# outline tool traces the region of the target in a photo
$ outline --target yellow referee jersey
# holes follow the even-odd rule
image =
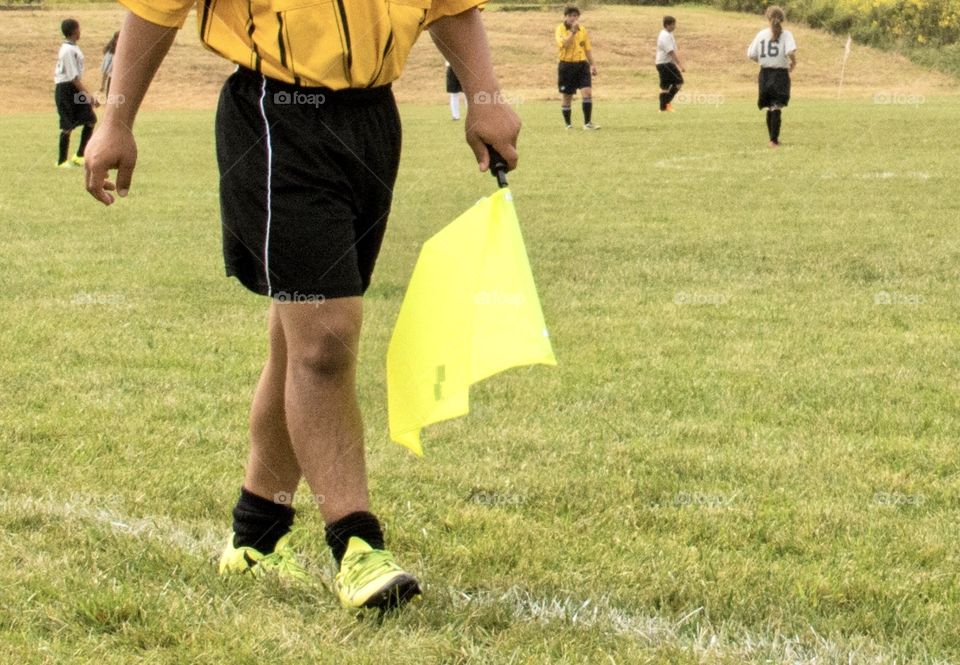
[[[566,48],[563,45],[570,33],[564,22],[557,26],[555,33],[560,62],[578,62],[587,60],[587,56],[586,52],[591,50],[590,40],[586,28],[581,25],[576,38],[570,46]]]
[[[181,28],[191,8],[196,5],[201,40],[209,49],[238,64],[273,78],[305,86],[321,86],[336,90],[384,85],[398,78],[414,43],[424,28],[439,17],[457,14],[482,4],[482,0],[119,0],[135,14],[153,24]]]

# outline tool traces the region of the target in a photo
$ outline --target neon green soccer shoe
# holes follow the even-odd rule
[[[335,580],[335,587],[339,600],[344,607],[354,609],[377,608],[381,610],[387,610],[401,606],[421,594],[417,579],[402,569],[389,551],[374,549],[365,541],[357,537],[351,537]]]
[[[269,554],[265,554],[254,548],[244,546],[236,548],[233,544],[233,535],[232,533],[221,556],[219,563],[218,570],[221,575],[249,574],[255,577],[261,577],[270,574],[274,574],[281,579],[303,582],[309,579],[308,573],[297,561],[293,550],[289,543],[291,534],[289,533],[279,539],[273,552]]]

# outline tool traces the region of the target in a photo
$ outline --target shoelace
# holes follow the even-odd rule
[[[347,573],[343,578],[344,584],[362,586],[379,576],[385,573],[398,571],[399,567],[395,562],[390,553],[382,550],[373,550],[352,556],[347,568]]]
[[[285,573],[297,578],[307,578],[307,571],[296,561],[294,551],[288,546],[284,546],[265,556],[259,563],[265,568],[276,570],[278,572]]]

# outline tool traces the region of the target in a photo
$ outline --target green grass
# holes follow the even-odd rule
[[[384,362],[387,341],[420,244],[494,185],[476,169],[444,107],[404,107],[406,149],[390,229],[367,303],[360,372],[374,499],[395,552],[427,582],[426,600],[396,617],[360,621],[339,610],[327,588],[329,573],[317,511],[300,500],[301,547],[318,579],[315,589],[217,578],[213,565],[241,479],[248,403],[265,351],[265,303],[222,275],[211,113],[146,114],[138,125],[141,159],[130,198],[106,210],[86,197],[79,173],[54,171],[56,129],[50,114],[4,117],[5,176],[0,195],[0,296],[4,323],[0,346],[0,608],[0,662],[258,663],[948,662],[960,659],[958,408],[959,239],[957,98],[903,105],[796,101],[784,115],[784,149],[766,149],[762,114],[746,101],[684,105],[667,117],[638,104],[598,104],[602,132],[563,131],[555,104],[523,104],[522,168],[510,179],[560,366],[516,369],[474,389],[472,415],[427,430],[423,460],[386,441]]]

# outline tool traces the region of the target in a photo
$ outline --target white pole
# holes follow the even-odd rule
[[[851,35],[849,35],[845,45],[838,90],[837,98],[840,99],[845,73],[845,68],[851,51],[852,41]]]

